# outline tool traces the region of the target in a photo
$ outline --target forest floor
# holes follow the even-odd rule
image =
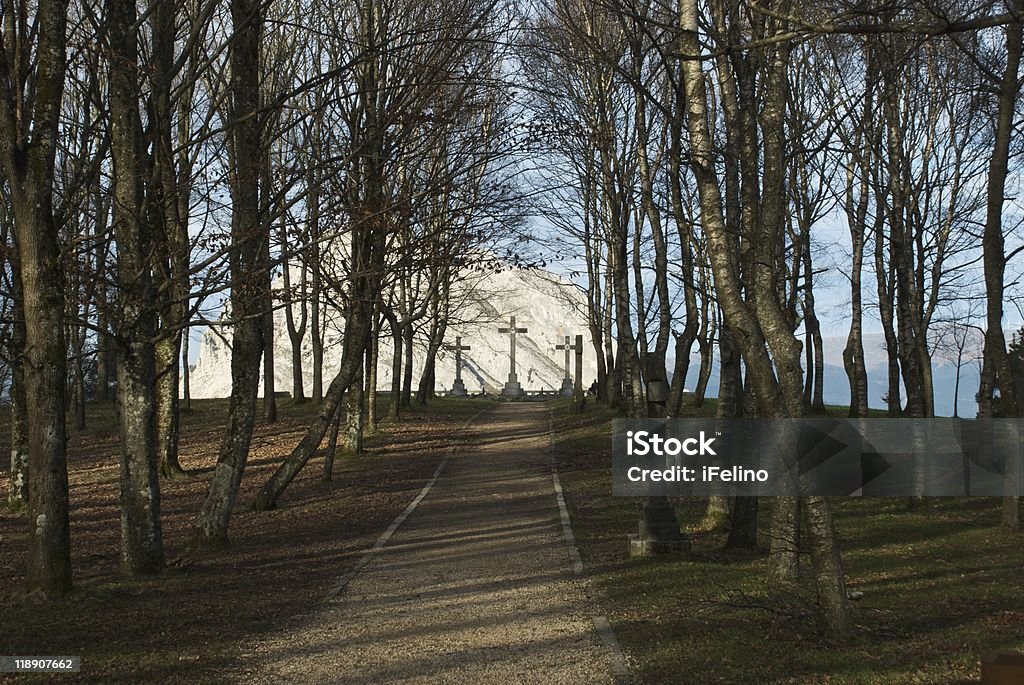
[[[842,498],[833,500],[848,589],[865,593],[852,607],[856,633],[848,644],[835,646],[822,638],[811,617],[814,596],[794,597],[784,604],[769,599],[765,591],[766,561],[763,553],[726,553],[724,532],[703,528],[706,499],[677,498],[676,513],[693,543],[692,561],[676,557],[634,560],[627,557],[627,533],[635,532],[640,512],[639,499],[611,497],[610,410],[595,404],[584,417],[570,416],[564,403],[557,408],[555,425],[558,466],[583,562],[597,601],[603,606],[634,672],[648,684],[772,683],[789,684],[978,683],[981,655],[989,650],[1024,650],[1024,537],[999,528],[1001,501],[995,498],[933,498],[917,511],[908,511],[906,498]],[[761,510],[761,531],[768,531],[767,505]]]
[[[196,476],[189,481],[162,482],[163,533],[169,566],[158,578],[132,579],[119,575],[119,496],[116,422],[112,405],[89,405],[88,430],[72,433],[69,464],[74,592],[68,599],[47,605],[35,602],[21,593],[27,525],[24,516],[6,512],[7,464],[0,465],[0,655],[82,655],[82,672],[59,676],[59,682],[187,683],[223,682],[225,672],[244,667],[241,643],[277,629],[286,619],[309,612],[418,493],[442,459],[468,418],[493,403],[482,400],[436,400],[427,407],[411,407],[399,423],[383,422],[379,433],[367,439],[365,456],[338,458],[332,483],[321,482],[321,458],[313,459],[283,496],[277,510],[260,514],[249,510],[255,492],[300,439],[317,408],[311,403],[299,404],[279,399],[280,420],[273,424],[259,423],[230,531],[231,549],[198,555],[187,549],[222,435],[227,401],[193,401],[193,412],[183,414],[181,463]],[[53,675],[20,679],[52,682]],[[7,437],[6,420],[0,423],[0,436]],[[385,395],[379,411],[388,409]]]
[[[998,499],[931,499],[912,512],[904,499],[837,498],[834,504],[848,587],[865,595],[852,605],[856,634],[846,645],[823,640],[812,619],[814,596],[794,597],[784,605],[766,596],[764,553],[725,553],[723,532],[703,528],[704,499],[676,499],[680,521],[693,540],[694,558],[628,559],[626,535],[636,529],[639,501],[610,496],[610,410],[594,404],[583,417],[569,415],[564,401],[554,405],[557,462],[584,566],[584,577],[571,583],[551,485],[546,429],[549,404],[497,405],[485,400],[438,400],[426,408],[416,407],[368,440],[365,457],[338,459],[333,483],[320,481],[320,458],[311,462],[272,512],[257,514],[248,509],[256,488],[299,440],[316,407],[282,401],[279,423],[259,426],[231,531],[232,549],[197,556],[186,549],[222,432],[225,402],[198,402],[184,421],[182,462],[197,475],[191,481],[163,483],[164,533],[170,568],[156,579],[129,579],[118,575],[117,436],[110,406],[90,406],[89,429],[73,436],[70,466],[75,593],[63,602],[39,605],[21,594],[25,517],[0,512],[0,655],[83,655],[82,673],[60,677],[59,682],[215,683],[244,673],[242,680],[323,680],[379,682],[409,674],[444,682],[599,681],[609,674],[608,655],[596,642],[590,617],[607,615],[635,676],[646,683],[850,683],[977,683],[980,655],[992,649],[1024,650],[1024,537],[1000,529]],[[330,603],[323,596],[359,561],[385,528],[419,493],[456,441],[460,444],[431,491],[393,537]],[[463,433],[466,421],[487,407],[494,409]],[[505,413],[511,411],[537,412],[528,422]],[[6,495],[6,473],[0,470],[0,499]],[[541,656],[535,661],[518,658],[528,651]]]

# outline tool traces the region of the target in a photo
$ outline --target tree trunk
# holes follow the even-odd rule
[[[119,346],[117,379],[118,383],[117,396],[121,441],[121,513],[122,565],[126,572],[134,574],[155,574],[162,570],[164,562],[156,449],[155,403],[153,393],[155,369],[151,342],[133,342],[125,346]],[[122,304],[122,311],[127,315],[132,311]]]
[[[396,316],[390,316],[389,320],[391,329],[393,351],[391,389],[391,401],[389,407],[389,418],[397,421],[400,417],[400,404],[403,361],[403,355],[410,353],[404,349],[402,331]]]
[[[322,329],[321,312],[322,282],[320,259],[320,222],[319,185],[314,182],[309,186],[308,209],[309,242],[307,250],[310,270],[310,307],[312,370],[312,400],[317,403],[323,402],[323,357],[324,333]]]
[[[72,377],[71,381],[72,403],[75,421],[75,430],[80,431],[86,430],[85,377],[83,364],[84,350],[84,331],[82,327],[73,323],[70,327],[71,348],[73,354]],[[75,311],[73,318],[77,319],[83,314]]]
[[[28,492],[28,466],[29,452],[26,398],[23,355],[25,351],[25,324],[20,283],[16,260],[12,267],[12,304],[13,314],[12,331],[8,349],[8,357],[11,361],[10,414],[11,467],[8,494],[8,505],[11,510],[20,511],[26,507],[29,501]]]
[[[1015,110],[1019,87],[1018,73],[1020,66],[1024,35],[1024,28],[1019,23],[1006,25],[1007,64],[999,87],[999,97],[993,151],[988,171],[986,217],[982,246],[986,297],[986,329],[983,355],[986,367],[994,378],[1000,391],[1000,405],[1003,417],[1017,417],[1021,415],[1021,403],[1003,332],[1005,273],[1006,260],[1002,216],[1005,200],[1011,139],[1013,135]],[[1004,526],[1016,531],[1022,530],[1021,505],[1018,496],[1006,496],[1004,500],[1002,521]],[[1024,9],[1020,0],[1011,3],[1012,11],[1019,13]]]
[[[186,317],[189,294],[189,268],[190,248],[188,230],[188,214],[189,208],[187,187],[179,189],[176,171],[171,89],[174,76],[176,3],[166,0],[152,0],[149,4],[152,39],[151,71],[153,84],[150,106],[152,120],[149,125],[153,154],[151,202],[156,253],[154,274],[159,286],[161,338],[157,341],[154,355],[157,385],[155,398],[157,459],[160,474],[166,478],[182,478],[187,476],[179,462],[179,390],[182,332]],[[182,165],[181,176],[188,178],[191,170],[188,151],[179,151],[178,159]],[[188,121],[181,121],[182,137],[187,141]],[[183,112],[186,119],[192,114]]]
[[[16,93],[27,100],[13,108],[13,92],[0,97],[0,137],[4,142],[0,163],[9,186],[25,324],[25,352],[22,360],[28,432],[28,539],[26,589],[52,597],[64,596],[71,588],[70,541],[68,515],[67,441],[64,407],[67,373],[64,286],[59,229],[53,213],[54,163],[66,66],[67,3],[61,0],[40,0],[34,10],[31,33],[10,20],[8,30],[19,34],[5,37],[29,51],[35,48],[32,79],[20,73],[4,74],[8,84],[32,83],[30,93]]]
[[[263,359],[263,395],[264,421],[269,424],[277,421],[278,413],[276,399],[274,352],[274,334],[273,311],[269,306],[263,317],[263,338],[264,342]],[[269,264],[269,254],[264,257]]]
[[[151,258],[154,240],[151,215],[147,213],[143,186],[146,164],[138,102],[138,29],[136,25],[136,4],[130,0],[108,0],[106,10],[108,37],[111,52],[110,77],[111,148],[113,163],[114,231],[117,247],[119,318],[115,347],[117,355],[117,399],[120,434],[121,472],[121,560],[124,571],[134,574],[151,574],[160,572],[164,563],[157,464],[155,339],[157,324]]]
[[[675,356],[673,374],[667,407],[669,417],[678,417],[682,409],[685,384],[685,379],[688,373],[690,362],[690,351],[696,338],[697,326],[688,318],[681,334],[675,334]]]
[[[809,375],[806,396],[810,408],[816,412],[824,412],[823,390],[824,374],[823,342],[820,324],[815,311],[815,301],[813,291],[813,274],[810,239],[810,225],[803,230],[805,243],[803,259],[804,277],[804,298],[803,303],[804,323],[808,339],[806,345],[812,364],[808,365]]]
[[[112,376],[110,360],[110,348],[108,328],[106,321],[106,313],[97,313],[97,330],[96,355],[97,359],[96,366],[96,381],[94,399],[99,403],[109,402],[111,398],[110,387],[110,381]],[[101,312],[107,309],[107,302],[96,305],[102,308]],[[106,296],[103,294],[104,301]]]
[[[743,386],[740,355],[736,347],[734,339],[725,324],[721,324],[719,336],[720,374],[716,416],[727,418],[741,416],[741,399]]]
[[[365,371],[366,377],[366,432],[371,435],[378,430],[377,396],[379,339],[380,319],[376,313],[376,306],[375,310],[368,348],[366,354],[366,367]]]
[[[876,219],[874,234],[874,255],[879,312],[884,335],[887,357],[887,407],[889,417],[899,417],[902,413],[900,390],[898,347],[897,336],[895,330],[892,297],[893,288],[891,271],[887,270],[884,262],[885,244],[881,230],[881,217]],[[879,198],[878,204],[884,203],[884,198]]]
[[[259,210],[259,177],[262,141],[257,114],[259,107],[260,43],[263,27],[262,4],[256,0],[230,0],[234,36],[229,48],[233,105],[229,152],[234,173],[232,177],[232,258],[230,263],[232,335],[232,385],[225,436],[211,482],[198,519],[195,540],[199,546],[225,546],[228,542],[228,525],[247,460],[255,421],[260,362],[264,347],[264,315],[268,307],[269,276],[264,242],[269,238]]]
[[[603,349],[603,315],[600,242],[593,234],[592,222],[595,213],[592,209],[593,188],[589,186],[584,215],[584,234],[583,239],[587,269],[587,323],[596,362],[597,378],[592,380],[596,383],[597,400],[607,402],[608,371]],[[579,380],[584,387],[588,387],[584,379]]]
[[[180,414],[179,409],[179,369],[181,369],[181,345],[182,335],[181,331],[165,332],[166,336],[158,342],[155,348],[155,363],[157,372],[156,387],[156,411],[157,459],[160,475],[165,478],[178,479],[189,477],[180,464],[178,455]]]
[[[94,252],[96,285],[94,297],[96,310],[96,385],[94,399],[100,404],[111,400],[110,383],[113,372],[111,368],[111,351],[108,314],[110,309],[107,293],[107,258],[108,240],[98,240]],[[100,197],[101,191],[97,189],[94,204],[97,217],[96,233],[103,235],[107,230],[107,208]]]
[[[693,406],[699,408],[703,405],[713,366],[714,345],[712,343],[716,328],[709,325],[709,306],[705,297],[703,309],[701,328],[698,337],[698,342],[700,353],[700,365],[696,387],[694,388]]]
[[[27,558],[26,587],[29,592],[37,591],[49,597],[61,597],[71,590],[71,573],[65,412],[66,353],[63,316],[63,280],[58,233],[45,183],[23,182],[12,193],[25,315],[25,352],[22,364],[26,403],[25,422],[28,428],[28,517],[30,534]],[[63,35],[63,6],[56,2],[46,11],[61,12],[62,20],[56,23]],[[57,56],[49,56],[54,63],[63,64]]]
[[[602,326],[602,334],[604,350],[603,354],[607,371],[606,395],[603,399],[610,407],[619,408],[622,400],[622,379],[618,356],[614,349],[614,337],[612,327],[612,314],[614,301],[611,257],[609,254],[605,277],[604,308]]]
[[[615,313],[617,352],[617,371],[621,379],[623,415],[630,417],[645,417],[647,410],[639,365],[639,358],[631,320],[631,300],[628,274],[626,226],[618,219],[609,249],[609,255],[613,261],[613,290]]]
[[[753,550],[757,549],[757,533],[758,497],[752,497],[738,496],[733,499],[730,520],[730,529],[726,544],[726,549],[744,549]]]
[[[182,375],[182,393],[180,406],[184,411],[191,412],[190,379],[189,348],[190,350],[190,328],[185,328],[183,332],[182,343],[182,357],[181,361]]]
[[[295,404],[305,403],[302,345],[306,330],[308,318],[308,309],[307,298],[308,294],[307,281],[308,268],[303,258],[300,269],[298,298],[292,290],[290,262],[286,261],[282,269],[283,287],[285,302],[285,321],[291,347],[292,377],[292,399]],[[288,245],[288,239],[284,217],[281,221],[280,239],[282,246]],[[300,312],[298,324],[296,322],[293,307],[297,302]],[[313,172],[311,163],[308,173],[312,176]],[[313,181],[307,184],[307,190]]]
[[[292,349],[292,376],[293,380],[292,391],[292,396],[294,404],[302,404],[306,402],[304,387],[303,365],[302,336],[291,337]]]
[[[840,553],[832,520],[829,502],[826,498],[814,496],[805,499],[808,538],[811,549],[812,563],[818,595],[819,607],[825,631],[832,638],[842,640],[848,637],[851,631],[845,582]]]
[[[271,229],[269,223],[266,227],[267,237],[261,244],[263,263],[267,265],[265,307],[262,314],[263,358],[263,404],[264,422],[268,424],[276,423],[278,416],[278,410],[276,398],[275,355],[275,330],[273,294],[270,269],[271,259]],[[260,118],[262,122],[262,153],[259,166],[259,217],[269,217],[274,196],[273,186],[274,173],[271,152],[271,139],[277,132],[273,125],[275,121],[274,110],[264,112]],[[282,251],[287,247],[282,244]]]
[[[360,456],[363,452],[363,442],[365,419],[364,371],[361,363],[359,369],[346,394],[344,405],[345,411],[345,452]]]
[[[771,522],[771,537],[769,559],[769,577],[775,586],[784,588],[795,586],[798,579],[799,547],[800,528],[799,524],[800,500],[795,497],[777,497],[772,500],[773,504]]]
[[[859,196],[855,206],[851,207],[853,203],[853,172],[849,174],[847,184],[847,218],[852,242],[852,260],[850,269],[851,315],[850,328],[843,354],[843,361],[850,388],[850,400],[849,417],[854,418],[863,418],[868,416],[868,383],[863,344],[863,328],[862,277],[865,242],[865,227],[868,198],[866,175],[867,171],[862,167],[862,177]]]
[[[430,334],[423,370],[418,385],[416,398],[419,404],[425,404],[435,396],[436,357],[442,346],[447,327],[446,317],[441,315],[441,306],[434,306],[431,317]],[[437,297],[444,297],[440,292]]]
[[[400,402],[403,407],[409,407],[411,403],[411,393],[414,358],[414,325],[410,322],[406,322],[403,326],[403,344],[405,352],[404,363],[404,369],[402,375],[402,381]]]
[[[337,449],[338,438],[342,416],[344,412],[344,402],[340,402],[336,407],[332,421],[327,445],[324,456],[321,478],[322,482],[331,482],[333,479],[333,472]]]
[[[339,370],[326,392],[319,412],[307,432],[298,445],[284,461],[257,494],[253,507],[257,512],[275,508],[279,497],[312,456],[319,445],[340,404],[345,389],[350,386],[362,366],[365,347],[370,328],[366,313],[353,313],[346,322],[344,350]],[[355,307],[352,312],[359,312],[361,308]]]

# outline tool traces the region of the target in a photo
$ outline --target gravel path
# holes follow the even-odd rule
[[[297,625],[254,644],[242,682],[393,683],[615,683],[613,654],[598,637],[585,584],[574,576],[563,536],[550,472],[547,405],[536,403],[506,403],[485,414],[468,431],[469,446],[455,452],[431,490],[389,541],[326,607]]]

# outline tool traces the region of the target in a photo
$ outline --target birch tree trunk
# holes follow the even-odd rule
[[[801,417],[804,409],[800,346],[777,300],[777,265],[785,209],[784,176],[785,145],[783,121],[787,94],[786,86],[787,45],[779,44],[767,49],[761,87],[764,100],[761,116],[763,162],[760,206],[751,203],[755,194],[753,169],[747,168],[743,181],[745,204],[744,234],[752,238],[754,306],[753,312],[741,295],[742,288],[732,257],[734,251],[722,211],[723,206],[708,118],[708,96],[700,56],[697,0],[680,0],[680,53],[691,58],[681,60],[691,152],[690,161],[697,185],[701,214],[716,291],[726,324],[733,334],[746,365],[747,375],[761,417]],[[830,569],[837,578],[816,577],[819,594],[830,593],[824,605],[836,607],[822,616],[831,632],[844,636],[848,628],[845,593],[836,594],[842,585],[842,567],[827,563],[829,558],[839,559],[835,538],[823,533],[832,525],[827,499],[814,503],[817,528],[823,535],[812,549],[816,566]],[[779,519],[792,519],[793,508],[784,504],[778,509]],[[742,142],[746,148],[757,144],[748,125]],[[787,2],[779,2],[771,7],[785,17],[790,12]],[[788,575],[795,566],[783,559],[782,567]],[[741,107],[740,114],[753,115],[749,107]],[[746,80],[748,87],[740,101],[753,95]],[[773,538],[785,531],[773,528]],[[753,221],[753,210],[757,209],[759,216]]]
[[[862,277],[865,245],[866,221],[869,197],[868,184],[868,170],[861,154],[855,154],[847,173],[846,198],[846,214],[851,238],[852,254],[850,269],[851,317],[850,328],[843,354],[844,368],[848,378],[851,396],[849,414],[850,418],[862,418],[868,416],[868,383],[863,343],[863,308]],[[865,121],[873,100],[871,87],[866,87],[865,92]],[[859,131],[854,140],[856,146],[863,138]],[[855,184],[859,185],[859,193],[854,197]],[[855,169],[859,169],[860,178],[858,182]]]

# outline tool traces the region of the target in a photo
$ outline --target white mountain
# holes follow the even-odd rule
[[[509,335],[497,331],[516,315],[516,326],[529,329],[517,337],[517,375],[522,387],[527,390],[559,390],[563,376],[564,353],[554,347],[563,343],[565,335],[584,334],[583,383],[586,388],[596,377],[596,366],[586,324],[585,299],[579,288],[560,276],[544,270],[506,268],[498,273],[470,274],[453,297],[455,303],[444,342],[453,344],[457,335],[472,349],[463,352],[463,380],[469,393],[501,391],[509,373]],[[227,397],[230,392],[230,331],[223,327],[205,331],[191,379],[191,396],[199,398]],[[825,365],[825,403],[841,405],[849,404],[849,388],[841,357],[846,335],[824,336]],[[882,409],[887,388],[884,336],[874,331],[863,336],[869,384],[869,406]],[[937,352],[932,360],[937,414],[952,415],[956,368],[946,352]],[[292,390],[291,346],[282,309],[275,312],[275,387],[280,391]],[[972,340],[963,362],[958,393],[960,415],[971,416],[977,410],[973,399],[978,386],[979,340]],[[325,332],[324,384],[329,384],[339,360],[343,321],[329,320]],[[379,344],[378,389],[390,389],[393,354],[391,340],[386,331]],[[441,350],[437,358],[435,386],[440,393],[451,389],[455,373],[453,352]],[[308,397],[312,387],[312,353],[308,332],[302,348],[304,385]],[[423,336],[419,336],[414,347],[414,389],[421,375],[426,344]],[[685,387],[694,388],[700,360],[693,354]],[[717,358],[707,392],[712,397],[718,393]]]
[[[499,392],[508,378],[510,336],[497,330],[509,326],[509,317],[516,316],[516,327],[529,329],[517,336],[517,373],[520,384],[526,391],[559,390],[564,376],[564,352],[555,348],[567,336],[584,335],[583,382],[586,388],[596,377],[596,365],[587,332],[584,297],[579,288],[560,276],[540,269],[517,269],[509,267],[497,272],[470,275],[452,295],[454,304],[445,338],[445,344],[453,344],[458,335],[469,349],[463,352],[462,378],[469,393]],[[203,335],[197,360],[191,375],[191,395],[196,398],[228,397],[231,389],[230,364],[230,330],[226,327],[208,329]],[[283,309],[279,309],[274,316],[275,386],[278,391],[292,391],[292,352]],[[328,320],[325,331],[324,388],[330,382],[340,360],[343,320]],[[455,353],[442,349],[436,359],[435,388],[439,392],[450,390],[455,376]],[[386,330],[380,341],[377,385],[380,390],[390,389],[393,352],[391,339]],[[312,387],[312,349],[308,330],[302,349],[305,393],[310,396]],[[426,345],[425,336],[418,336],[414,346],[413,383],[414,390],[422,373]],[[575,359],[571,358],[570,373],[574,373]]]

